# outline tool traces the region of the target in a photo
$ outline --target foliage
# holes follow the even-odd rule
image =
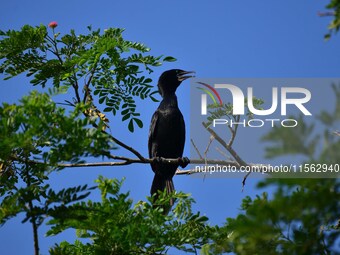
[[[116,116],[119,111],[122,116],[122,121],[129,121],[128,128],[133,133],[135,124],[139,127],[143,126],[138,113],[135,101],[136,97],[143,99],[149,98],[155,101],[154,94],[158,92],[153,90],[152,79],[143,76],[141,72],[145,70],[151,73],[153,67],[161,65],[163,61],[174,61],[174,57],[156,57],[144,54],[151,50],[143,44],[124,40],[122,36],[123,29],[115,28],[106,29],[103,34],[99,29],[94,31],[88,26],[89,34],[85,35],[77,35],[74,30],[63,36],[53,30],[53,36],[49,35],[46,26],[42,25],[37,27],[26,25],[19,30],[0,31],[0,58],[2,62],[0,66],[0,73],[4,74],[6,80],[25,72],[30,79],[31,84],[35,86],[39,85],[44,87],[50,84],[55,88],[62,86],[73,89],[75,94],[73,102],[67,101],[68,105],[76,105],[82,103],[92,104],[91,108],[86,112],[89,116],[94,116],[108,123],[107,117],[94,105],[97,103],[105,105],[104,112],[110,112]]]
[[[146,202],[141,201],[134,205],[128,197],[130,193],[121,193],[120,189],[122,182],[114,179],[107,179],[100,177],[97,181],[101,193],[102,201],[98,202],[89,201],[76,203],[62,209],[64,214],[58,213],[56,217],[48,223],[53,226],[47,234],[50,235],[58,234],[68,228],[72,228],[77,229],[78,237],[89,241],[81,242],[78,240],[74,243],[63,242],[50,249],[50,254],[54,255],[61,254],[117,254],[121,255],[128,254],[166,254],[170,248],[185,251],[189,253],[196,253],[196,249],[206,242],[213,231],[213,229],[207,226],[207,217],[192,213],[191,209],[191,205],[193,201],[188,195],[181,193],[173,194],[173,198],[177,198],[177,203],[171,214],[165,216],[162,212],[161,208],[156,209],[152,207],[151,198]],[[164,192],[160,197],[160,204],[168,204],[170,199]]]
[[[270,179],[259,184],[260,187],[267,187],[272,184],[276,189],[271,200],[265,192],[253,200],[249,197],[245,198],[241,208],[243,212],[239,214],[235,219],[228,218],[225,226],[221,228],[221,232],[214,245],[210,246],[210,251],[214,254],[220,254],[223,252],[233,252],[236,254],[338,254],[339,247],[336,245],[340,238],[339,227],[338,223],[339,219],[340,207],[338,202],[340,198],[340,183],[335,179]]]
[[[124,40],[122,36],[123,29],[113,28],[106,29],[102,34],[100,30],[94,31],[88,26],[88,34],[77,35],[72,29],[69,34],[54,33],[58,23],[54,22],[50,27],[50,31],[43,25],[36,27],[25,25],[19,30],[0,31],[0,73],[4,74],[6,80],[24,73],[33,86],[48,87],[48,93],[31,92],[20,100],[18,104],[3,104],[0,109],[0,225],[4,224],[12,218],[24,213],[23,223],[29,221],[32,225],[33,231],[35,254],[39,254],[38,229],[47,217],[63,218],[67,206],[86,198],[95,187],[81,186],[63,188],[58,191],[50,187],[49,180],[51,173],[64,169],[65,163],[74,164],[83,162],[85,158],[102,157],[109,157],[112,150],[116,149],[114,142],[121,144],[118,140],[104,130],[108,127],[108,119],[96,104],[102,104],[105,112],[110,112],[117,116],[120,111],[123,121],[128,121],[128,129],[133,133],[136,123],[138,127],[143,127],[135,102],[135,98],[157,100],[152,96],[156,93],[151,85],[152,81],[141,74],[146,71],[150,73],[164,61],[175,61],[172,57],[155,56],[145,54],[151,49],[142,44]],[[64,98],[73,94],[65,103],[56,103],[52,100],[62,92]]]
[[[156,100],[151,79],[142,75],[166,61],[175,61],[172,57],[156,57],[146,54],[150,49],[142,44],[124,40],[122,36],[123,29],[110,28],[102,32],[88,27],[88,34],[77,34],[72,30],[66,35],[54,31],[58,25],[54,23],[51,36],[46,25],[34,27],[27,25],[18,30],[0,31],[0,73],[5,74],[5,80],[25,73],[33,86],[50,87],[49,93],[32,92],[20,100],[19,104],[3,104],[0,109],[0,225],[4,224],[10,219],[20,214],[24,214],[23,222],[32,222],[36,254],[40,254],[37,235],[39,226],[48,218],[51,227],[47,235],[57,235],[70,228],[77,230],[78,240],[73,243],[63,242],[50,248],[50,254],[165,254],[177,250],[196,254],[201,247],[201,254],[218,254],[229,252],[236,254],[338,254],[340,203],[339,181],[335,179],[269,179],[259,182],[258,188],[274,186],[275,190],[270,198],[265,192],[254,199],[244,198],[241,208],[242,212],[235,218],[227,218],[223,227],[209,227],[207,218],[191,211],[193,201],[187,194],[176,193],[169,197],[163,192],[159,197],[159,203],[168,204],[170,198],[176,198],[175,206],[168,216],[163,214],[161,207],[153,208],[150,198],[145,202],[134,204],[127,193],[120,192],[122,182],[114,179],[98,178],[96,187],[83,186],[65,187],[57,191],[49,186],[50,173],[63,169],[63,162],[80,163],[86,157],[106,157],[115,148],[111,138],[105,131],[108,126],[108,118],[103,112],[121,115],[121,120],[128,122],[128,128],[132,133],[136,126],[143,127],[137,107],[136,98]],[[306,162],[339,163],[340,139],[329,131],[329,127],[335,127],[340,118],[340,87],[333,86],[338,103],[333,113],[322,112],[317,120],[325,127],[323,134],[315,134],[314,124],[298,121],[303,124],[296,129],[275,128],[263,139],[274,144],[267,149],[267,156],[271,158],[291,154],[303,154]],[[334,0],[326,7],[335,11],[329,34],[338,32],[340,25],[340,1]],[[218,106],[210,105],[211,116],[233,118],[230,105]],[[68,107],[59,107],[51,98],[62,92],[75,95],[65,101]],[[85,200],[94,189],[101,191],[101,202]],[[257,98],[255,104],[259,107],[263,102]],[[321,150],[317,146],[322,139],[324,145]]]
[[[65,242],[58,244],[50,250],[51,254],[164,254],[171,248],[191,253],[196,253],[199,248],[208,241],[210,234],[217,230],[206,225],[208,218],[192,212],[191,207],[193,200],[188,194],[178,193],[172,195],[177,201],[176,206],[169,215],[164,215],[161,205],[158,210],[152,207],[151,198],[146,202],[140,202],[134,205],[128,193],[120,193],[121,182],[100,177],[97,181],[97,187],[80,186],[67,188],[57,191],[48,184],[50,174],[54,171],[62,169],[61,163],[67,161],[78,163],[85,157],[105,156],[114,148],[109,136],[102,129],[100,125],[96,128],[92,127],[90,118],[82,118],[82,112],[89,106],[79,104],[67,114],[65,108],[59,107],[51,99],[49,94],[32,91],[29,95],[22,98],[19,104],[4,104],[0,109],[0,147],[4,149],[0,153],[1,164],[0,175],[0,195],[2,199],[0,206],[0,223],[4,224],[10,219],[21,213],[25,214],[23,223],[28,221],[32,223],[36,232],[38,228],[46,218],[50,219],[51,230],[46,234],[55,235],[69,228],[77,229],[79,238],[88,239],[85,243],[78,240],[73,244]],[[95,202],[90,200],[77,202],[85,199],[96,187],[101,191],[102,202]],[[168,204],[171,198],[164,192],[159,199],[159,205]]]
[[[315,118],[319,121],[309,124],[300,116],[298,120],[299,124],[296,128],[285,128],[281,126],[275,126],[272,131],[265,135],[262,140],[271,142],[274,145],[266,148],[266,157],[271,158],[291,154],[300,154],[308,158],[309,163],[311,161],[319,163],[339,163],[340,156],[338,154],[340,147],[339,139],[330,130],[335,130],[340,120],[340,85],[334,85],[333,83],[332,87],[336,100],[335,109],[330,113],[323,111]],[[315,126],[318,124],[323,127],[323,132],[319,133],[315,133]],[[323,146],[322,150],[318,149],[320,142]]]
[[[100,156],[104,155],[113,148],[108,136],[97,128],[89,128],[91,120],[79,118],[86,106],[79,105],[66,116],[64,108],[57,107],[48,94],[41,94],[33,90],[30,95],[22,98],[19,105],[5,103],[0,109],[0,187],[0,196],[2,200],[0,204],[0,223],[3,224],[9,219],[16,216],[20,213],[26,213],[23,222],[34,221],[38,227],[54,207],[61,204],[66,204],[83,199],[88,196],[91,189],[87,185],[70,188],[66,188],[59,192],[55,192],[47,183],[51,172],[60,169],[57,164],[65,161],[80,162],[80,158],[84,156]]]
[[[332,21],[330,23],[328,29],[331,31],[325,35],[325,39],[329,39],[333,33],[335,33],[334,34],[338,32],[340,27],[340,1],[338,0],[331,0],[329,4],[325,7],[328,9],[333,11],[332,16],[334,17]]]
[[[0,126],[2,132],[0,134],[0,145],[2,149],[0,153],[1,160],[20,160],[24,162],[28,159],[42,160],[52,165],[66,161],[79,162],[81,156],[102,156],[108,154],[110,150],[114,148],[107,134],[102,132],[100,128],[91,127],[92,120],[88,118],[82,118],[82,113],[88,106],[83,104],[79,104],[71,111],[68,114],[65,109],[56,105],[51,99],[48,94],[41,94],[36,91],[32,91],[29,95],[22,98],[19,105],[13,104],[12,105],[4,103],[0,110],[0,115],[1,119]]]
[[[254,199],[247,197],[243,200],[241,208],[242,212],[235,218],[227,218],[225,225],[218,230],[218,234],[214,234],[214,242],[204,246],[202,250],[203,254],[219,254],[232,252],[238,254],[340,254],[339,248],[340,234],[340,206],[339,202],[340,196],[340,181],[335,178],[322,178],[320,174],[317,179],[268,178],[258,183],[258,188],[275,188],[271,197],[265,192]],[[291,128],[275,127],[263,139],[274,144],[267,149],[267,156],[271,158],[292,154],[301,154],[306,158],[305,163],[325,163],[328,167],[340,163],[339,151],[340,147],[340,138],[333,133],[332,128],[339,124],[340,86],[332,85],[336,99],[336,109],[331,113],[322,112],[317,118],[325,129],[318,135],[313,127],[318,123],[307,124],[304,118],[299,118],[299,128]],[[320,144],[324,145],[320,150]]]

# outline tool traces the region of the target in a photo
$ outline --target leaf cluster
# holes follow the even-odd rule
[[[74,93],[73,102],[67,101],[71,106],[82,103],[91,103],[94,110],[98,111],[97,103],[104,105],[103,110],[114,115],[120,112],[122,116],[122,121],[129,121],[128,127],[130,131],[134,131],[135,123],[140,129],[143,125],[134,99],[138,98],[142,100],[149,98],[156,102],[154,95],[158,92],[152,88],[152,80],[141,74],[145,71],[152,73],[152,67],[160,66],[163,61],[176,61],[173,57],[154,56],[146,54],[151,49],[140,43],[124,40],[122,34],[124,30],[119,28],[108,28],[102,33],[99,29],[94,31],[89,25],[89,33],[77,35],[73,29],[69,34],[62,35],[58,33],[50,35],[45,25],[35,27],[25,25],[19,30],[0,31],[0,73],[4,74],[6,80],[25,72],[34,86],[39,85],[43,87],[50,85],[56,88],[62,86],[73,89]]]
[[[77,241],[74,243],[63,242],[50,249],[50,254],[162,254],[166,254],[170,248],[185,251],[189,253],[195,253],[198,248],[208,241],[210,233],[214,230],[207,226],[207,217],[192,213],[191,210],[191,205],[193,201],[187,194],[179,193],[173,194],[172,197],[177,199],[177,203],[173,211],[168,216],[164,215],[161,208],[155,209],[151,203],[152,197],[146,202],[141,201],[133,205],[132,199],[129,199],[129,193],[120,193],[122,182],[115,179],[108,179],[101,177],[96,181],[102,197],[100,202],[91,201],[76,203],[65,208],[62,215],[56,215],[49,223],[52,227],[47,235],[55,235],[69,228],[77,229],[78,237],[86,242]],[[158,202],[166,204],[169,203],[170,198],[164,193],[160,195]]]
[[[339,254],[339,243],[340,237],[339,224],[340,206],[339,202],[340,196],[340,183],[338,179],[276,178],[267,178],[258,183],[258,188],[275,188],[270,198],[266,192],[254,199],[247,197],[243,200],[240,214],[234,218],[227,218],[224,226],[218,229],[217,233],[212,237],[214,241],[204,246],[202,250],[203,254],[219,254],[232,252],[238,254]],[[268,134],[264,136],[264,140],[273,143],[266,151],[268,157],[272,158],[284,155],[304,155],[306,163],[323,163],[329,166],[339,163],[340,139],[332,132],[339,122],[340,89],[339,85],[332,85],[336,101],[335,109],[331,112],[322,111],[317,117],[318,123],[308,123],[300,116],[298,120],[299,125],[294,128],[275,127]],[[316,124],[324,129],[317,133]]]
[[[228,218],[224,227],[221,227],[220,232],[213,245],[207,245],[212,254],[220,254],[226,252],[233,252],[236,254],[338,254],[335,245],[338,241],[340,237],[340,233],[337,225],[339,219],[340,207],[338,202],[340,197],[340,185],[338,181],[334,179],[325,179],[321,180],[311,179],[270,179],[259,184],[260,187],[266,187],[273,184],[277,189],[274,193],[273,198],[269,199],[266,192],[252,200],[249,196],[243,200],[242,211],[236,218]]]
[[[333,131],[337,129],[337,125],[340,120],[340,85],[333,84],[332,87],[336,101],[335,109],[331,112],[322,111],[316,116],[317,122],[309,123],[300,115],[297,120],[299,124],[293,128],[287,128],[280,126],[276,126],[267,134],[261,140],[268,142],[272,144],[266,148],[266,157],[270,158],[292,154],[305,156],[310,161],[318,163],[339,163],[340,158],[339,154],[340,144],[338,137],[334,135]],[[316,125],[322,128],[323,132],[316,132]]]
[[[330,38],[332,34],[336,34],[339,31],[340,27],[340,1],[338,0],[331,0],[329,4],[326,5],[326,8],[333,11],[333,18],[328,27],[329,31],[330,32],[326,34],[325,37],[326,40],[330,39]]]
[[[0,153],[0,157],[3,161],[14,160],[24,162],[27,160],[45,160],[50,166],[64,161],[79,162],[81,156],[102,156],[108,154],[110,149],[114,148],[107,134],[103,133],[100,128],[91,127],[91,120],[87,118],[82,118],[82,113],[87,106],[79,104],[74,110],[66,114],[65,109],[56,105],[48,94],[32,91],[29,95],[22,98],[19,105],[4,103],[0,110],[0,145],[2,149]]]
[[[9,219],[16,216],[20,213],[25,213],[24,223],[28,220],[34,221],[38,226],[42,223],[46,216],[50,215],[52,208],[56,203],[64,205],[87,197],[90,189],[86,185],[73,188],[68,188],[56,193],[47,183],[51,172],[60,169],[57,164],[64,161],[80,162],[82,156],[104,156],[114,147],[108,136],[99,129],[91,127],[89,119],[80,118],[85,105],[79,105],[67,115],[64,108],[57,107],[48,94],[32,91],[29,95],[22,98],[19,104],[3,104],[0,108],[0,195],[1,199],[0,206],[0,223],[4,224]]]

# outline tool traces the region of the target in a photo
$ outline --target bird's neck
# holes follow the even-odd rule
[[[178,107],[177,97],[174,93],[172,94],[164,94],[163,99],[161,102],[160,106],[174,107]]]

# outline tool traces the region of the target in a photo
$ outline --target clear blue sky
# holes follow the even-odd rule
[[[154,71],[152,77],[155,82],[162,71],[173,68],[178,68],[196,71],[198,77],[339,77],[340,56],[339,45],[339,37],[335,36],[327,43],[323,39],[329,19],[317,17],[317,12],[323,10],[328,1],[306,0],[297,1],[293,0],[277,1],[268,0],[256,1],[251,0],[179,1],[135,1],[127,0],[109,1],[105,0],[89,1],[64,1],[24,1],[12,0],[1,3],[0,30],[18,29],[25,24],[36,25],[57,21],[59,25],[56,30],[64,33],[74,28],[78,33],[86,32],[86,26],[91,25],[95,28],[121,27],[126,29],[124,34],[126,39],[142,42],[152,49],[151,54],[157,55],[161,54],[174,56],[179,60],[174,63],[168,63]],[[261,191],[253,189],[257,180],[249,179],[245,191],[241,192],[241,179],[201,179],[185,176],[175,177],[176,189],[191,193],[196,201],[195,209],[208,216],[212,224],[221,224],[225,219],[236,215],[242,199],[247,195],[253,196]],[[99,174],[114,178],[127,177],[123,190],[130,190],[135,202],[148,196],[153,174],[148,166],[133,165],[121,168],[104,168],[68,169],[54,175],[53,185],[58,188],[65,185],[91,184]],[[0,239],[1,253],[6,255],[33,254],[32,233],[30,224],[21,225],[20,218],[10,221],[0,229]],[[141,110],[145,127],[133,134],[127,133],[125,123],[120,124],[120,117],[110,119],[115,127],[115,135],[147,156],[147,144],[148,124],[157,104],[144,101]],[[0,102],[14,102],[28,92],[32,88],[23,77],[7,81],[0,80]],[[252,162],[263,162],[263,146],[259,144],[260,135],[253,137],[251,143],[241,137],[235,144],[243,158]],[[74,231],[68,231],[63,235],[52,238],[44,238],[45,226],[40,231],[41,253],[46,254],[53,243],[74,237]],[[186,119],[189,119],[189,84],[187,80],[179,90],[179,103]],[[322,105],[331,95],[324,94],[317,98]],[[189,155],[189,142],[184,153]]]

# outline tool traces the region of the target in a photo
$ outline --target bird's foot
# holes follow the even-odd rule
[[[152,161],[152,163],[156,163],[157,164],[161,162],[161,160],[162,162],[161,157],[154,157]]]
[[[182,158],[178,158],[179,166],[182,166],[180,167],[185,168],[190,162],[189,158],[188,157],[184,157]]]
[[[155,157],[152,159],[152,163],[153,163],[157,164],[162,163],[162,158],[160,157]]]

